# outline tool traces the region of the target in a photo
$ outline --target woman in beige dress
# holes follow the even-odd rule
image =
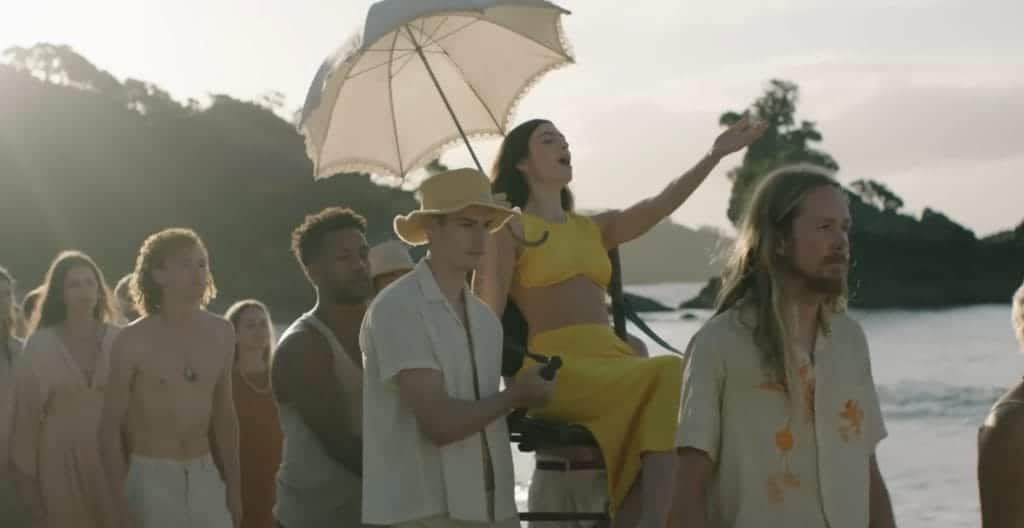
[[[10,442],[13,432],[14,364],[21,351],[22,343],[13,335],[15,322],[14,299],[15,280],[4,268],[0,267],[0,517],[6,526],[21,526],[30,525],[28,512],[14,485],[15,479],[13,465],[10,458]]]
[[[110,294],[102,274],[91,258],[81,252],[62,252],[55,260],[48,271],[39,307],[31,325],[34,329],[16,366],[14,428],[11,451],[23,497],[40,497],[31,505],[35,516],[48,528],[106,528],[113,525],[111,514],[115,506],[99,457],[98,430],[104,390],[109,368],[109,348],[119,328],[110,324],[114,316]]]

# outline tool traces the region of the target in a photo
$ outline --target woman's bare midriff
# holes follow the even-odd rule
[[[542,288],[521,289],[515,292],[514,299],[527,322],[531,336],[540,333],[579,324],[609,324],[609,318],[606,306],[606,292],[588,277],[576,276],[560,283]],[[543,448],[538,454],[563,458],[577,463],[602,461],[600,449],[588,447]]]
[[[528,323],[530,336],[545,332],[579,324],[608,324],[609,320],[606,304],[606,291],[588,277],[580,275],[550,286],[535,288],[523,288],[515,290],[513,298]]]

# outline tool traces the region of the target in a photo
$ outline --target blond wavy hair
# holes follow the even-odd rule
[[[757,310],[753,331],[755,343],[762,355],[762,367],[779,383],[788,389],[787,376],[787,359],[796,318],[791,312],[792,303],[778,285],[788,257],[779,254],[777,248],[791,236],[792,223],[805,196],[821,187],[841,188],[830,170],[813,165],[800,164],[781,168],[767,174],[754,193],[741,221],[737,238],[723,274],[722,283],[715,314],[721,314],[743,303],[748,303]],[[819,316],[824,328],[828,329],[828,315],[846,310],[847,294],[844,284],[843,292],[827,299],[823,311]]]
[[[152,235],[145,240],[138,255],[135,268],[131,276],[131,296],[141,316],[153,315],[160,312],[162,305],[162,289],[153,276],[153,270],[163,267],[170,256],[183,249],[197,247],[208,254],[204,243],[194,230],[183,228],[169,228]],[[203,308],[216,296],[217,292],[213,277],[208,268],[206,286],[202,301]]]

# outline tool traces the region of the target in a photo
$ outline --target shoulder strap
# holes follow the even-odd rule
[[[344,355],[344,348],[333,332],[321,321],[310,312],[305,314],[301,318],[303,321],[323,335],[331,348],[333,353],[337,356]]]
[[[349,388],[361,387],[363,377],[361,365],[357,365],[356,360],[350,356],[330,328],[311,313],[303,314],[302,321],[325,337],[331,349],[335,373],[342,385]]]
[[[626,341],[626,318],[660,346],[680,356],[684,356],[684,354],[669,344],[659,336],[647,325],[633,308],[623,293],[622,276],[622,271],[618,248],[614,248],[608,252],[612,265],[612,275],[608,290],[612,301],[612,310],[615,332],[622,340]]]

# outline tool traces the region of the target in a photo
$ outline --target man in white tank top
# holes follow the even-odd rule
[[[372,292],[369,269],[365,219],[349,209],[331,207],[308,217],[292,234],[292,249],[305,275],[316,292],[316,305],[285,330],[275,353],[271,371],[273,390],[285,439],[281,466],[278,473],[275,518],[281,528],[325,528],[359,526],[361,514],[362,435],[361,426],[362,385],[362,355],[358,342],[359,327]]]

